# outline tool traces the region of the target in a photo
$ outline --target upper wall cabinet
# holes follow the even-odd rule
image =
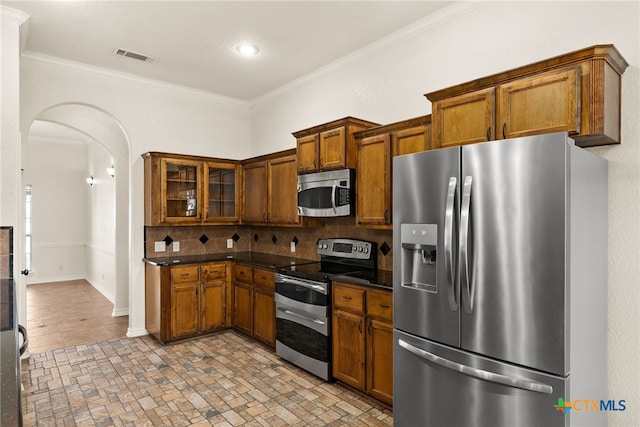
[[[163,153],[151,152],[143,155],[145,183],[144,193],[145,207],[145,225],[155,226],[162,225],[185,225],[237,223],[240,218],[239,212],[240,188],[237,184],[239,180],[239,164],[233,161]]]
[[[424,116],[357,132],[355,136],[357,143],[356,206],[356,225],[360,227],[391,229],[392,219],[391,215],[392,203],[392,157],[426,150],[430,149],[431,123],[431,116]]]
[[[293,133],[293,135],[297,140],[297,167],[298,173],[307,173],[315,171],[356,167],[356,144],[353,134],[358,131],[372,127],[378,126],[378,124],[351,117],[344,118]]]
[[[280,152],[245,160],[242,164],[243,172],[243,207],[242,222],[247,224],[264,225],[272,225],[296,227],[305,225],[314,226],[319,222],[315,219],[298,216],[297,207],[297,174],[295,149]]]
[[[613,45],[598,45],[424,95],[432,102],[433,148],[452,146],[552,132],[567,131],[577,144],[584,147],[620,143],[621,93],[621,76],[628,64]]]

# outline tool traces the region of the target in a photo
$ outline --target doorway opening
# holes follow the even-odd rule
[[[35,116],[23,141],[23,186],[31,185],[31,199],[33,227],[30,231],[32,243],[30,247],[33,273],[24,282],[24,292],[28,295],[26,284],[47,283],[52,289],[49,298],[76,290],[79,296],[85,295],[87,299],[74,304],[88,306],[101,299],[111,305],[110,315],[122,330],[123,322],[128,326],[130,281],[129,184],[129,140],[121,124],[112,116],[98,107],[80,103],[64,103],[47,108]],[[79,328],[93,325],[88,316],[92,310],[79,310],[83,313],[67,313],[71,320],[75,319]],[[27,304],[27,318],[31,318],[30,308]],[[97,340],[104,335],[94,334]],[[99,323],[92,322],[99,329]]]

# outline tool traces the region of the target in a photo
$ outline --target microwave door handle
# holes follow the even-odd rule
[[[337,184],[334,184],[332,187],[331,200],[332,208],[334,212],[335,213],[337,214],[336,198],[336,194]]]

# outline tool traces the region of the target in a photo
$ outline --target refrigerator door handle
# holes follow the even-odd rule
[[[456,293],[453,253],[453,240],[455,197],[457,183],[457,179],[454,177],[450,177],[448,185],[447,195],[445,207],[444,236],[445,266],[448,281],[448,297],[450,309],[453,311],[458,311],[457,291]]]
[[[471,190],[473,181],[471,176],[465,176],[461,206],[459,248],[460,246],[460,285],[464,293],[463,303],[466,314],[471,314],[473,310],[474,289],[471,289],[472,283],[472,278],[470,277],[469,258],[470,221]]]
[[[400,346],[415,355],[445,368],[479,379],[529,391],[547,394],[553,394],[553,387],[547,384],[516,378],[501,374],[471,367],[466,365],[460,364],[421,349],[410,344],[399,338],[398,342]]]

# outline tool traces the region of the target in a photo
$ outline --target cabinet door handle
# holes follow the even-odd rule
[[[360,333],[364,332],[363,331],[362,329],[362,325],[363,321],[361,319],[359,323],[359,328],[358,328]]]
[[[503,139],[507,139],[506,134],[506,123],[507,122],[503,123],[502,131]]]
[[[385,209],[384,214],[384,219],[386,222],[389,221],[388,213],[388,209]]]
[[[372,336],[372,322],[369,322],[368,327],[368,335],[371,336]]]
[[[491,128],[490,125],[487,129],[486,136],[487,141],[489,141],[491,138]]]

